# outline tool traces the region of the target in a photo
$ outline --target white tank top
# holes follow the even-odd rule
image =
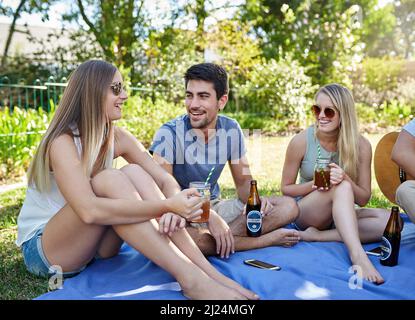
[[[37,190],[34,184],[28,186],[26,193],[26,197],[18,217],[18,234],[16,244],[20,247],[25,242],[33,237],[37,230],[45,226],[50,219],[62,208],[65,206],[66,202],[59,189],[54,178],[54,173],[49,172],[51,185],[50,191],[46,193],[42,193]],[[78,129],[76,127],[71,127],[74,135],[74,140],[78,153],[79,157],[81,157],[82,151],[82,147]],[[107,168],[112,166],[112,162],[114,153],[113,144],[106,163]]]

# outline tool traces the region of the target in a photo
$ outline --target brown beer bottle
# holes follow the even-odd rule
[[[380,261],[382,265],[387,266],[393,266],[397,265],[399,253],[401,237],[401,229],[402,223],[400,220],[399,212],[399,208],[393,205],[391,212],[391,214],[383,234],[381,248],[381,252]]]
[[[251,180],[250,190],[250,194],[247,202],[246,209],[246,218],[247,216],[246,224],[247,232],[248,236],[253,237],[258,237],[261,235],[262,225],[262,215],[260,211],[261,209],[261,202],[257,188],[257,180]]]

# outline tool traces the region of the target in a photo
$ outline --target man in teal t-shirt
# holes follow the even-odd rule
[[[190,225],[187,229],[204,254],[209,255],[218,254],[222,257],[228,257],[231,252],[264,247],[274,245],[292,246],[299,241],[297,230],[283,229],[281,227],[295,220],[298,214],[298,208],[294,200],[288,197],[276,196],[262,198],[263,223],[261,236],[256,238],[247,237],[245,223],[246,219],[243,213],[245,204],[249,195],[252,177],[246,156],[246,150],[242,131],[238,123],[233,119],[218,114],[226,105],[228,98],[228,79],[226,71],[220,66],[210,63],[203,63],[192,66],[188,69],[185,75],[186,96],[185,101],[187,114],[178,117],[164,124],[156,133],[150,151],[156,160],[164,169],[175,177],[181,189],[188,188],[191,181],[205,181],[213,168],[213,172],[209,180],[211,187],[211,206],[210,217],[207,225]],[[223,169],[228,162],[238,197],[235,199],[221,200],[218,180]]]

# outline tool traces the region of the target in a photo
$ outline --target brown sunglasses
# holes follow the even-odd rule
[[[325,117],[330,119],[334,117],[336,113],[336,110],[332,108],[327,107],[323,109],[323,113]],[[316,118],[317,117],[320,115],[322,109],[321,107],[317,105],[313,105],[312,107],[312,111]]]
[[[125,89],[122,84],[121,82],[116,82],[112,84],[111,84],[110,88],[111,88],[114,95],[117,96],[121,94],[122,90],[126,91],[125,90]]]

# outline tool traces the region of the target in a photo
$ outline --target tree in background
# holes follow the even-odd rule
[[[147,25],[146,14],[143,9],[144,0],[76,0],[76,6],[72,6],[72,12],[66,15],[65,19],[69,21],[76,21],[80,24],[82,20],[88,27],[90,32],[100,47],[103,57],[107,60],[114,63],[119,66],[123,66],[127,69],[131,67],[134,62],[133,50],[138,46],[140,40],[146,36],[146,31]]]
[[[212,60],[223,65],[231,75],[231,80],[233,83],[232,88],[237,88],[240,84],[244,83],[252,69],[256,68],[261,61],[262,51],[257,40],[253,38],[249,35],[250,26],[235,20],[223,20],[214,25],[210,26],[205,35],[205,39],[209,45],[209,49],[213,56]]]
[[[40,13],[42,16],[42,21],[49,20],[48,13],[50,5],[55,1],[51,0],[20,0],[16,8],[14,9],[1,3],[0,4],[0,12],[4,15],[12,18],[9,30],[1,60],[0,70],[5,70],[7,63],[8,55],[12,39],[15,32],[19,32],[28,33],[28,31],[26,30],[17,29],[17,23],[19,19],[23,13]]]
[[[136,53],[134,67],[136,74],[140,74],[140,82],[135,82],[138,86],[155,90],[154,95],[162,95],[164,99],[178,103],[182,101],[184,84],[184,76],[185,72],[190,65],[204,61],[204,53],[196,50],[195,31],[183,30],[169,27],[161,31],[153,30],[143,44],[143,50]]]
[[[400,36],[399,38],[402,39],[402,50],[403,56],[407,59],[414,56],[415,44],[415,0],[401,0],[395,3],[395,11],[397,22],[397,31]]]
[[[389,55],[393,52],[398,52],[396,45],[396,21],[394,5],[390,3],[381,8],[378,4],[378,0],[367,0],[363,2],[363,7],[361,11],[360,19],[362,23],[362,27],[360,30],[361,41],[365,46],[364,51],[365,55],[373,57],[380,57],[385,55]]]
[[[322,84],[335,81],[350,85],[350,80],[347,75],[354,71],[357,64],[363,55],[359,32],[361,25],[359,19],[362,8],[354,3],[365,3],[365,1],[321,1],[299,0],[288,1],[280,0],[247,0],[240,13],[242,21],[251,21],[255,35],[261,40],[265,58],[277,58],[280,50],[285,53],[291,52],[302,65],[308,67],[307,74],[311,76],[315,84]]]

